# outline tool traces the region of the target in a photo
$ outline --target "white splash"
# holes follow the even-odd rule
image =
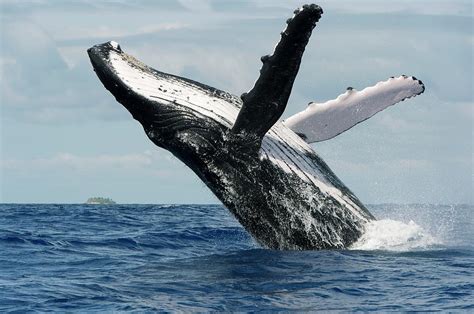
[[[366,231],[359,240],[350,247],[350,249],[357,250],[376,250],[399,251],[410,251],[427,249],[435,245],[441,244],[441,241],[435,238],[428,233],[421,227],[411,220],[407,223],[389,219],[380,220],[371,222],[366,225]]]

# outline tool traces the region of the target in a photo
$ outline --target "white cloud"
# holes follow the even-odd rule
[[[1,165],[3,170],[19,175],[26,176],[52,171],[67,172],[76,172],[82,175],[95,174],[99,176],[111,173],[133,173],[136,175],[141,175],[145,174],[154,176],[165,177],[176,175],[183,167],[170,153],[160,150],[154,151],[148,150],[141,153],[134,153],[117,155],[109,154],[103,154],[90,156],[86,156],[69,153],[58,153],[50,157],[43,158],[23,159],[6,159],[1,161]]]
[[[6,158],[0,161],[0,184],[3,184],[3,190],[0,190],[0,202],[62,202],[67,203],[82,202],[91,196],[100,195],[111,197],[118,202],[143,203],[213,203],[217,201],[203,183],[183,164],[170,153],[160,149],[153,149],[140,152],[115,154],[94,154],[58,153],[44,157],[28,158]]]
[[[106,38],[114,39],[123,37],[127,37],[150,34],[167,31],[182,29],[186,28],[190,25],[179,22],[171,22],[169,23],[165,23],[149,24],[132,28],[128,27],[126,23],[117,27],[113,27],[110,25],[97,25],[93,27],[89,25],[72,29],[71,29],[65,34],[56,34],[55,38],[59,40],[87,39]]]
[[[370,14],[393,13],[400,13],[424,15],[449,15],[472,16],[472,2],[468,0],[466,1],[446,1],[442,0],[426,1],[401,0],[395,1],[364,0],[360,1],[345,0],[341,1],[335,1],[321,0],[317,3],[325,10],[338,13],[359,14]],[[290,9],[301,6],[301,1],[295,0],[255,0],[256,5],[262,8],[276,6]]]
[[[380,170],[380,173],[386,176],[389,174],[398,174],[403,173],[407,174],[413,171],[418,173],[432,170],[435,166],[434,162],[430,160],[420,159],[414,159],[400,158],[402,159],[388,160],[370,160],[361,162],[346,160],[334,160],[329,162],[335,169],[339,169],[336,172],[349,174],[356,177],[362,177],[369,172],[376,173]]]
[[[139,153],[88,155],[77,153],[55,153],[74,132],[86,126],[87,120],[131,120],[130,116],[103,87],[93,72],[85,50],[103,37],[120,41],[124,50],[159,70],[185,76],[238,94],[251,88],[258,75],[259,56],[271,52],[285,19],[302,2],[297,0],[258,0],[242,5],[232,1],[207,3],[168,1],[168,8],[162,8],[164,2],[118,1],[108,2],[86,1],[60,2],[42,1],[6,1],[1,2],[3,14],[14,21],[2,18],[0,62],[2,119],[9,119],[2,139],[8,148],[17,147],[9,156],[50,156],[43,158],[8,159],[2,162],[2,175],[9,183],[11,196],[30,184],[29,193],[48,194],[53,182],[63,183],[75,179],[77,184],[70,190],[79,189],[92,175],[99,186],[114,185],[117,177],[140,181],[141,177],[148,177],[148,185],[158,183],[165,199],[172,189],[164,190],[173,177],[177,187],[190,178],[190,171],[170,155]],[[400,186],[397,201],[416,201],[421,192],[434,196],[427,201],[437,200],[438,194],[446,200],[458,201],[473,193],[467,188],[473,176],[465,170],[472,167],[472,130],[473,120],[472,85],[472,58],[473,38],[468,19],[458,16],[472,16],[472,1],[364,1],[360,2],[348,1],[321,1],[326,16],[318,26],[308,46],[286,115],[302,110],[309,101],[322,101],[336,97],[350,85],[360,90],[392,75],[415,75],[425,82],[427,89],[424,95],[393,107],[325,144],[317,145],[333,155],[326,161],[353,186],[360,186],[363,195],[375,202],[394,199],[381,186]],[[34,136],[38,129],[38,122],[49,128],[48,145],[31,148],[17,141],[18,124],[27,125]],[[85,137],[77,136],[77,148],[62,148],[70,152],[92,151],[87,141],[81,142]],[[429,15],[457,16],[442,21]],[[42,188],[34,186],[44,178],[50,182]],[[387,181],[376,190],[371,182]],[[201,193],[197,188],[188,199],[194,199]],[[94,147],[101,147],[96,138],[91,138]],[[196,181],[188,181],[191,190],[197,185]],[[16,6],[17,10],[8,10],[6,4]],[[150,187],[145,193],[152,195],[155,191]],[[411,198],[404,198],[407,190],[411,191]],[[16,199],[24,199],[20,192]],[[135,146],[132,151],[143,151]],[[451,184],[444,184],[451,177]]]
[[[130,47],[122,46],[122,48],[145,63],[158,70],[183,76],[239,95],[251,88],[253,83],[258,75],[258,68],[248,61],[251,60],[259,66],[258,61],[258,56],[255,52],[243,51],[236,51],[232,53],[230,48],[222,47],[216,47],[216,45],[192,46],[186,44],[169,42],[166,46],[160,44],[150,43],[147,42],[137,47]]]
[[[201,12],[211,11],[212,9],[211,1],[209,0],[202,0],[198,1],[194,0],[179,0],[179,3],[189,10]]]
[[[242,13],[211,11],[205,17],[188,12],[159,12],[152,14],[143,3],[142,8],[129,12],[124,9],[99,11],[94,14],[86,10],[81,20],[68,13],[40,13],[7,21],[1,31],[3,36],[2,59],[15,61],[1,64],[3,102],[8,109],[5,113],[7,117],[44,123],[69,121],[74,122],[95,118],[102,119],[121,119],[129,116],[119,113],[124,110],[116,105],[114,99],[104,91],[91,69],[85,50],[100,38],[125,40],[124,49],[157,69],[176,74],[195,75],[194,79],[237,94],[247,91],[258,76],[258,57],[262,54],[271,52],[271,47],[278,38],[278,29],[270,34],[264,16],[274,16],[274,10],[267,13],[268,6],[293,6],[297,3],[257,2],[258,12],[251,11],[244,17]],[[415,29],[397,28],[380,30],[375,27],[369,31],[354,29],[348,24],[347,30],[342,27],[318,30],[308,47],[292,100],[296,97],[303,99],[303,105],[310,101],[321,101],[335,97],[349,85],[359,89],[392,75],[413,74],[435,82],[426,87],[447,97],[465,98],[470,85],[467,78],[471,73],[460,67],[459,60],[463,60],[462,48],[455,52],[457,58],[445,58],[452,53],[444,43],[452,41],[451,47],[462,47],[458,42],[473,47],[463,35],[437,34],[433,37]],[[262,32],[252,32],[252,27],[239,22],[244,18],[257,17],[261,20]],[[366,8],[367,6],[344,3],[326,5],[344,8]],[[368,7],[403,7],[384,2],[384,5],[374,5]],[[456,74],[455,80],[449,75],[440,75],[451,71]],[[451,6],[458,6],[466,3],[456,2]],[[291,107],[284,115],[294,113]],[[167,36],[155,34],[170,32]]]
[[[79,66],[75,67],[65,62],[51,36],[39,26],[27,19],[15,21],[9,19],[4,21],[1,31],[2,41],[0,72],[0,92],[2,100],[3,118],[24,121],[44,123],[74,123],[92,118],[107,119],[111,117],[120,117],[117,113],[121,109],[104,91],[95,78],[86,56],[85,49],[81,49],[83,57]]]

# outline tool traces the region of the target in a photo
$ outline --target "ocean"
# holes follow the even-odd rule
[[[370,225],[361,240],[348,250],[304,251],[277,251],[260,248],[224,207],[219,205],[156,205],[0,204],[0,312],[52,311],[56,312],[167,311],[246,311],[262,310],[339,311],[449,311],[474,310],[474,205],[373,205],[368,208],[380,220]]]

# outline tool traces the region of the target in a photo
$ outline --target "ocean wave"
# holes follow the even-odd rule
[[[267,250],[258,245],[224,207],[213,205],[139,205],[89,206],[77,204],[69,205],[0,205],[0,312],[85,312],[162,311],[166,312],[251,311],[268,308],[277,311],[434,311],[438,310],[457,311],[473,309],[472,294],[474,273],[473,220],[474,207],[391,205],[371,206],[370,210],[379,220],[367,226],[367,231],[352,250],[292,251]]]

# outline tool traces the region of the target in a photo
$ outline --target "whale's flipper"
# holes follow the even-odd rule
[[[294,16],[287,20],[287,27],[281,34],[281,40],[276,46],[273,54],[261,58],[263,65],[260,71],[260,75],[253,88],[249,92],[242,95],[243,104],[232,130],[234,134],[240,134],[246,137],[253,136],[261,140],[266,133],[281,116],[285,108],[296,76],[298,71],[303,53],[311,35],[313,29],[323,13],[319,6],[313,4],[311,5],[306,5],[301,8],[294,11]]]
[[[306,109],[290,117],[284,121],[285,125],[298,134],[309,143],[317,142],[327,140],[332,138],[351,128],[357,124],[371,117],[386,108],[399,102],[423,93],[425,88],[422,82],[414,77],[402,76],[381,82],[373,86],[357,91],[350,87],[342,94],[335,99],[322,103],[310,103]]]

